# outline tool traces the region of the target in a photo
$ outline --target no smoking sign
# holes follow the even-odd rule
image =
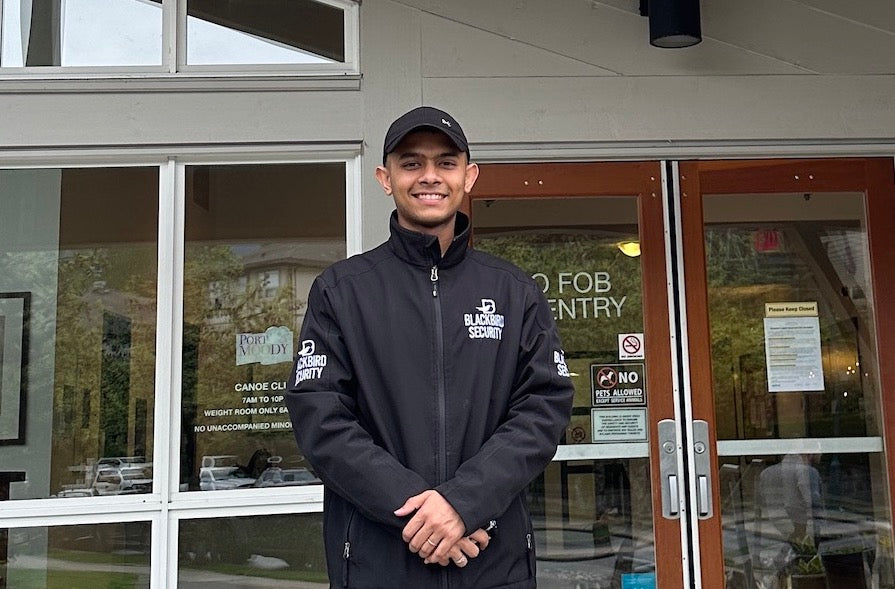
[[[644,359],[644,339],[642,333],[618,334],[619,360],[640,360]]]

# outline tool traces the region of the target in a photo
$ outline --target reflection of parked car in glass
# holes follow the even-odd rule
[[[96,494],[101,495],[107,495],[118,494],[121,486],[122,478],[118,469],[114,468],[102,468],[97,471],[93,484],[93,488]]]
[[[268,459],[269,467],[263,471],[254,484],[255,487],[289,486],[319,484],[322,481],[314,475],[309,469],[303,467],[282,469],[279,465],[282,460],[280,456],[274,456]]]
[[[109,495],[147,493],[152,492],[152,462],[147,462],[145,456],[127,456],[125,457],[103,457],[96,460],[88,459],[86,464],[75,465],[68,468],[70,472],[79,474],[81,479],[78,483],[63,483],[57,497],[88,497],[98,495]]]
[[[75,487],[61,490],[57,496],[60,497],[90,497],[94,495],[94,491],[90,488]]]
[[[98,495],[110,495],[147,493],[151,492],[152,478],[147,467],[139,466],[129,466],[119,468],[113,467],[99,468],[93,483],[93,490]]]
[[[120,468],[128,466],[149,466],[149,464],[144,456],[129,456],[125,457],[106,457],[100,458],[97,462],[97,468],[111,467],[116,468]]]
[[[120,472],[122,479],[121,484],[120,493],[149,493],[152,489],[152,478],[150,469],[138,466],[120,468]]]
[[[252,486],[256,479],[246,475],[242,467],[237,464],[235,455],[215,455],[213,456],[203,456],[199,477],[200,489],[204,491],[213,490],[224,490]]]
[[[267,460],[268,467],[260,474],[254,484],[255,487],[289,486],[319,484],[322,481],[314,475],[309,469],[304,467],[286,468],[285,469],[280,466],[283,460],[282,456],[270,456]]]

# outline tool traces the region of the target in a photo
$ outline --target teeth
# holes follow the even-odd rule
[[[422,200],[439,200],[443,198],[443,196],[439,194],[429,193],[425,193],[423,194],[418,194],[417,197]]]

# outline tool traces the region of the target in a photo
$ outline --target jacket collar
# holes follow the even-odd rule
[[[399,225],[396,211],[393,211],[390,220],[390,236],[389,243],[391,248],[400,259],[412,265],[427,267],[434,265],[446,267],[459,263],[465,256],[467,251],[470,225],[468,217],[460,212],[456,212],[455,235],[447,251],[442,255],[437,237],[409,230]]]

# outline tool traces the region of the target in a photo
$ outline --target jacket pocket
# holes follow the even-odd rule
[[[536,575],[536,564],[535,541],[533,530],[531,526],[529,526],[529,530],[526,535],[527,557],[529,577],[534,579]]]
[[[349,565],[351,556],[351,537],[352,525],[356,512],[355,508],[351,507],[347,517],[344,538],[342,557],[343,561],[342,574],[342,587],[347,589],[349,586],[349,575],[350,569]]]
[[[502,580],[503,584],[521,583],[532,580],[536,575],[535,554],[535,538],[532,525],[523,496],[516,497],[507,512],[497,518],[498,528],[495,534],[496,547],[500,547],[504,554],[505,562],[508,567],[506,576]],[[493,548],[486,548],[485,554]]]

